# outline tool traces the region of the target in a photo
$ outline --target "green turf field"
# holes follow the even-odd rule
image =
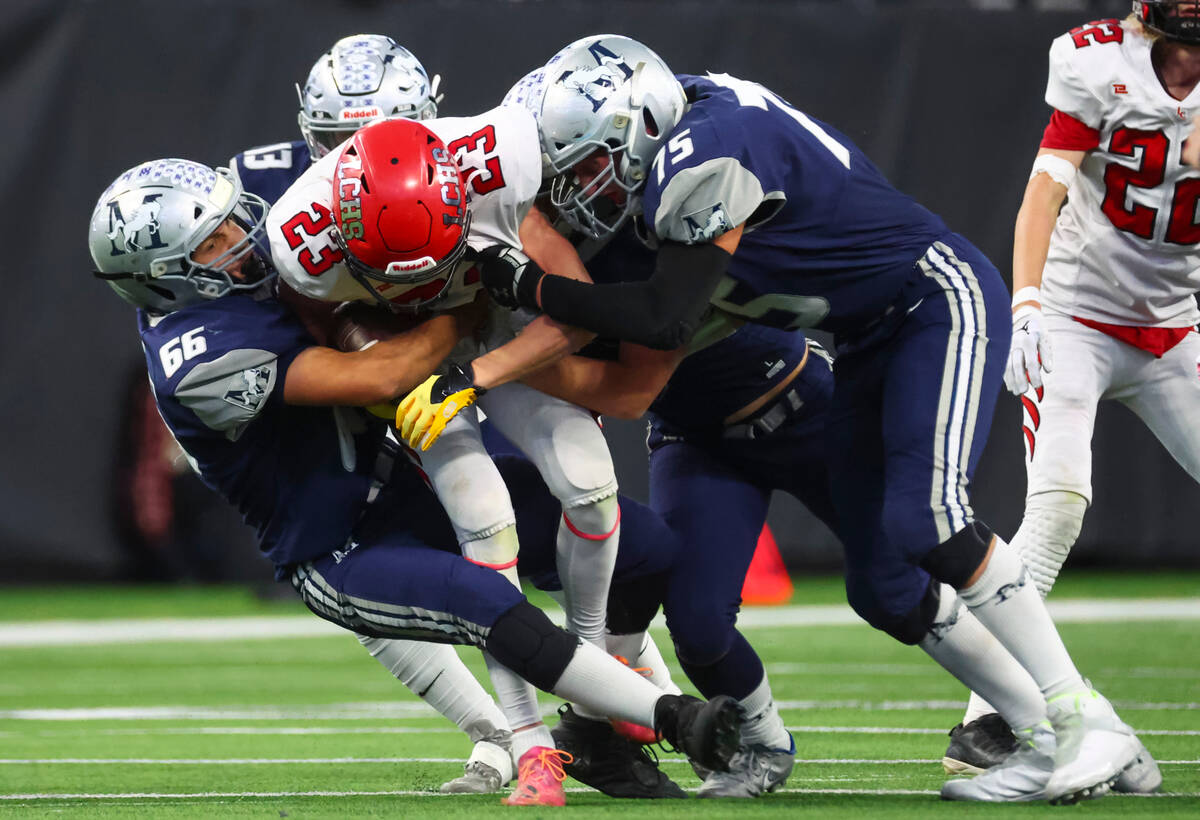
[[[292,602],[265,602],[238,588],[90,588],[0,590],[0,816],[166,817],[476,817],[486,812],[550,816],[551,810],[505,809],[495,797],[436,796],[437,785],[458,773],[469,748],[467,740],[394,681],[350,636],[333,632]],[[612,800],[568,780],[570,816],[693,818],[772,815],[904,817],[1070,813],[1082,816],[1200,816],[1200,575],[1068,575],[1053,596],[1072,607],[1060,628],[1080,667],[1111,699],[1163,765],[1165,794],[1152,797],[1113,796],[1077,807],[947,805],[936,798],[946,730],[959,720],[963,689],[920,653],[867,628],[828,617],[841,600],[838,580],[820,579],[799,583],[793,608],[749,611],[747,634],[763,656],[787,724],[796,736],[799,762],[784,791],[753,802],[673,801],[669,804]],[[699,784],[679,755],[663,752],[663,766],[686,789]],[[484,675],[477,653],[463,652],[471,668]],[[244,630],[259,627],[265,636],[247,639]],[[548,714],[558,702],[543,698]]]

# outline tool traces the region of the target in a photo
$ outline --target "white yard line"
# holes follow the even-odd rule
[[[311,615],[279,616],[81,620],[58,620],[0,623],[0,648],[188,641],[214,642],[331,636],[345,633],[343,629]],[[1200,598],[1176,598],[1172,599],[1084,599],[1049,602],[1050,612],[1058,623],[1090,623],[1124,621],[1200,620]],[[747,628],[841,625],[859,625],[867,628],[846,605],[747,608],[739,617],[739,626]],[[561,623],[561,610],[547,610],[552,618]],[[655,625],[663,626],[661,614]]]
[[[0,720],[61,721],[130,721],[153,720],[197,721],[244,720],[264,721],[363,720],[400,720],[437,718],[437,713],[425,703],[409,701],[359,702],[282,706],[268,704],[213,707],[199,706],[168,706],[164,705],[115,707],[39,708],[0,710]],[[786,711],[809,711],[842,710],[897,712],[937,710],[962,710],[966,701],[950,699],[878,701],[859,699],[817,700],[792,700],[776,700],[777,707]],[[1147,702],[1118,700],[1113,702],[1123,711],[1188,711],[1200,709],[1199,702]],[[542,713],[548,716],[555,713],[555,705],[542,704]]]
[[[286,736],[323,735],[454,734],[460,733],[458,729],[447,727],[417,728],[413,727],[164,727],[157,728],[64,730],[46,730],[18,733],[23,736],[33,734],[39,737],[119,736],[224,735]],[[816,734],[853,734],[946,735],[946,728],[818,726],[786,726],[790,732]],[[1169,730],[1137,729],[1138,734],[1145,736],[1169,736],[1192,737],[1200,736],[1200,730]],[[0,736],[17,736],[17,732],[0,732]]]
[[[181,766],[335,764],[341,765],[358,764],[396,764],[429,763],[461,764],[467,761],[463,758],[423,757],[339,757],[335,758],[208,758],[204,759],[152,758],[70,758],[0,759],[0,765],[162,765]],[[831,758],[807,759],[797,758],[795,763],[799,765],[903,765],[916,764],[923,765],[940,764],[940,759],[878,759],[856,758],[845,759]],[[1158,765],[1200,765],[1200,759],[1184,760],[1157,760]],[[671,757],[660,757],[659,763],[682,765],[688,763],[687,758]]]
[[[270,798],[333,797],[386,797],[395,796],[418,797],[454,797],[436,792],[415,790],[345,790],[341,791],[266,791],[242,792],[139,793],[62,793],[0,794],[0,801],[29,801],[128,800],[172,800]],[[781,788],[776,793],[844,795],[881,796],[914,795],[935,796],[939,793],[933,790],[897,789],[805,788]],[[1200,792],[1167,792],[1149,795],[1112,794],[1107,799],[1150,798],[1200,798]],[[566,793],[590,793],[595,790],[587,788],[568,787]]]

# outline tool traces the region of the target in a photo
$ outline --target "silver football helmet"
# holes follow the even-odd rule
[[[375,120],[397,117],[412,119],[429,119],[437,116],[438,90],[441,76],[435,75],[431,82],[423,66],[412,53],[384,35],[362,34],[341,39],[315,63],[303,88],[296,86],[300,101],[299,124],[314,162],[344,141],[360,127]]]
[[[681,86],[663,60],[645,45],[620,35],[594,35],[574,42],[557,53],[542,69],[540,104],[533,106],[538,121],[544,162],[556,176],[551,188],[551,200],[572,226],[597,240],[616,231],[640,206],[640,192],[655,156],[685,111],[686,100]],[[570,169],[598,151],[607,152],[610,162],[601,175],[583,187]],[[625,192],[625,203],[617,205],[605,194],[613,184]]]
[[[256,288],[274,273],[264,261],[266,204],[262,197],[243,191],[239,182],[224,168],[217,170],[188,160],[171,158],[145,162],[121,174],[101,195],[92,214],[89,231],[90,252],[96,267],[95,273],[131,304],[158,313],[169,313],[198,302]],[[192,252],[227,219],[233,219],[246,233],[245,238],[216,258],[202,265],[193,260]],[[241,267],[236,277],[226,270],[240,261]]]

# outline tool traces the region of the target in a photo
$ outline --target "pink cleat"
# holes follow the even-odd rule
[[[564,751],[543,746],[535,746],[526,751],[518,761],[518,784],[511,794],[501,800],[502,804],[513,806],[564,806],[566,801],[562,783],[566,776],[563,765],[573,762],[573,756]]]
[[[614,719],[610,719],[610,723],[618,735],[641,745],[651,745],[662,741],[662,736],[657,731],[650,727],[631,722]],[[632,667],[630,661],[619,655],[613,655],[615,659],[644,677],[650,677],[652,670],[647,667]]]

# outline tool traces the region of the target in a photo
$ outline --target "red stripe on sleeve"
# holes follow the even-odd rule
[[[1052,114],[1043,136],[1040,147],[1053,149],[1086,151],[1099,147],[1100,132],[1069,115],[1055,109]]]

